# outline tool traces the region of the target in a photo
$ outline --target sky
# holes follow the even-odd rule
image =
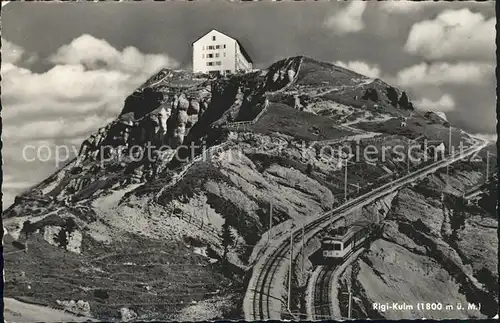
[[[414,3],[405,1],[293,2],[238,2],[205,0],[194,2],[102,2],[98,3],[26,2],[11,2],[2,7],[1,53],[3,144],[3,208],[9,207],[16,195],[54,173],[64,160],[77,154],[81,142],[100,127],[114,119],[121,111],[125,97],[162,67],[181,69],[191,69],[191,43],[209,30],[216,29],[240,40],[252,58],[257,68],[265,68],[283,57],[303,55],[349,68],[367,76],[380,78],[407,91],[418,109],[445,112],[451,122],[467,131],[493,136],[496,127],[495,98],[495,2],[430,2]]]

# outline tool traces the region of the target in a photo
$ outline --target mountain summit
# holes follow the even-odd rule
[[[448,151],[460,142],[472,145],[474,138],[456,128],[449,130],[450,123],[434,113],[416,111],[407,93],[378,79],[372,79],[341,67],[299,56],[278,61],[265,70],[214,78],[177,70],[161,70],[126,99],[122,111],[113,122],[99,129],[82,143],[78,157],[39,184],[17,197],[14,204],[4,212],[4,224],[11,242],[5,250],[21,245],[28,248],[6,260],[6,295],[24,296],[102,319],[122,318],[191,320],[200,319],[199,311],[211,312],[205,319],[239,318],[248,275],[263,243],[261,237],[271,226],[277,235],[290,224],[325,212],[343,203],[346,195],[351,198],[369,191],[419,167],[419,163],[411,164],[389,152],[386,159],[377,162],[357,161],[345,167],[334,148],[339,145],[350,147],[353,155],[357,155],[356,146],[408,146],[420,140],[432,140]],[[446,189],[459,195],[481,179],[477,172],[460,170],[454,174],[463,178]],[[390,212],[392,200],[378,212],[366,212],[365,216],[373,220]],[[445,189],[439,174],[435,189]],[[415,154],[421,156],[426,148],[417,148]],[[397,236],[397,226],[386,229]],[[474,293],[478,287],[465,284]],[[326,159],[324,147],[331,147]]]

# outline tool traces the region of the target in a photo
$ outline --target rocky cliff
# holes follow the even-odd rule
[[[351,284],[355,301],[353,305],[353,315],[358,318],[368,317],[373,318],[400,319],[409,317],[416,318],[446,319],[453,318],[483,318],[496,316],[498,308],[497,282],[498,278],[498,239],[497,235],[498,223],[495,212],[464,201],[461,196],[452,195],[441,198],[441,194],[445,189],[446,183],[440,179],[445,173],[442,171],[428,177],[419,185],[399,191],[391,204],[391,208],[382,222],[382,231],[380,237],[372,242],[367,251],[344,272],[340,289],[344,289]],[[463,187],[476,182],[480,174],[473,172],[452,172],[452,178],[463,178],[462,182],[451,182],[455,189],[461,191]],[[413,309],[383,311],[372,306],[376,304],[394,303],[412,305]],[[339,293],[339,300],[346,315],[347,298]],[[423,310],[416,307],[419,302],[429,303],[429,308]],[[431,309],[430,306],[441,306],[441,310]],[[478,307],[472,308],[468,305],[473,304]]]

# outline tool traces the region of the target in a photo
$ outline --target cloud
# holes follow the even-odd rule
[[[363,75],[367,76],[371,78],[376,78],[380,77],[381,72],[379,67],[377,66],[379,65],[371,65],[365,62],[361,61],[350,61],[346,63],[341,61],[337,61],[332,64],[342,67],[356,72]]]
[[[89,69],[102,69],[118,71],[122,71],[128,73],[142,73],[151,74],[157,71],[158,67],[176,67],[180,64],[173,59],[165,55],[155,54],[142,54],[137,48],[129,46],[124,49],[120,52],[103,39],[98,39],[88,34],[84,34],[79,37],[74,39],[70,44],[62,46],[49,58],[53,63],[58,64],[73,65],[80,64]]]
[[[22,159],[22,148],[27,145],[56,147],[54,145],[66,145],[69,149],[80,144],[82,140],[102,126],[114,119],[121,110],[126,97],[159,69],[177,67],[178,63],[165,54],[145,54],[133,47],[128,47],[120,51],[114,48],[107,42],[84,34],[70,43],[59,48],[48,60],[56,65],[44,72],[33,72],[23,58],[34,56],[17,45],[2,39],[2,73],[3,135],[4,170],[18,179],[14,182],[5,182],[8,192],[3,199],[4,203],[12,203],[13,194],[17,194],[23,189],[19,183],[41,180],[29,172],[30,169],[46,170],[43,175],[55,170],[57,163],[40,161],[28,162]]]
[[[495,18],[493,17],[487,20],[481,13],[473,13],[468,8],[459,10],[446,10],[441,13],[433,20],[424,20],[413,25],[411,29],[404,48],[407,52],[417,55],[421,55],[428,59],[440,59],[447,58],[479,60],[480,59],[492,60],[494,58],[495,30]]]
[[[69,139],[91,133],[99,127],[103,126],[114,119],[111,117],[105,118],[93,115],[87,117],[79,116],[76,118],[61,118],[58,120],[42,121],[32,122],[22,125],[6,125],[4,128],[4,140],[14,141],[27,140],[40,140]]]
[[[16,66],[7,66],[5,73],[2,70],[2,76],[5,80],[2,85],[3,94],[7,100],[14,99],[18,102],[32,102],[38,98],[42,97],[57,101],[64,101],[74,103],[74,101],[96,101],[100,98],[104,97],[121,90],[124,84],[126,84],[133,75],[126,74],[120,71],[110,70],[98,70],[88,71],[81,65],[58,65],[44,73],[33,73],[29,70],[15,67]]]
[[[435,3],[431,1],[419,1],[397,0],[392,0],[388,1],[385,1],[377,3],[377,7],[381,10],[389,13],[400,14],[406,14],[418,12],[422,10],[429,5],[435,5]]]
[[[20,181],[15,178],[11,175],[5,174],[2,180],[2,192],[3,196],[2,197],[3,207],[4,211],[10,204],[14,202],[14,199],[17,194],[25,190],[33,185],[33,183],[28,181]]]
[[[109,116],[110,112],[117,113],[121,110],[125,97],[159,69],[163,67],[176,67],[177,63],[166,55],[143,54],[134,48],[128,47],[121,52],[113,48],[105,41],[96,39],[88,35],[83,35],[58,49],[50,59],[58,64],[47,71],[42,73],[36,73],[26,68],[20,67],[10,62],[2,62],[2,101],[5,107],[3,112],[5,121],[18,121],[23,120],[23,126],[29,119],[71,118],[82,115],[86,116],[96,114]],[[99,62],[106,64],[99,67]],[[20,48],[13,44],[12,48]],[[21,48],[18,52],[25,52]]]
[[[445,84],[469,84],[467,85],[478,84],[488,82],[490,77],[494,76],[494,69],[492,65],[486,63],[468,62],[460,62],[455,64],[445,63],[439,63],[430,65],[425,63],[421,63],[404,69],[398,72],[396,78],[396,83],[402,86],[411,86],[433,85],[437,86]]]
[[[1,49],[2,65],[11,63],[12,64],[16,64],[20,63],[26,65],[33,63],[37,59],[37,55],[33,53],[28,53],[21,47],[7,40],[6,41],[2,36],[1,41]]]
[[[432,111],[447,112],[455,110],[455,102],[453,98],[448,94],[443,94],[439,100],[435,101],[425,98],[414,102],[416,108],[421,110],[428,111]]]
[[[20,60],[20,59],[24,52],[24,49],[19,46],[12,43],[2,38],[2,40],[1,38],[2,63],[14,63]]]
[[[335,34],[342,35],[352,33],[360,31],[364,29],[365,25],[362,19],[362,16],[366,8],[366,3],[363,1],[353,1],[344,8],[338,12],[333,15],[329,17],[325,20],[324,25],[332,30]]]
[[[4,180],[2,184],[2,189],[13,190],[25,189],[28,188],[33,185],[33,183],[25,181],[12,181]]]

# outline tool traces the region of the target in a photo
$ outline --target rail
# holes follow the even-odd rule
[[[288,268],[288,263],[286,259],[286,254],[291,250],[300,250],[302,234],[300,229],[296,229],[292,234],[293,245],[290,245],[286,237],[275,242],[279,243],[277,249],[268,251],[267,256],[260,260],[260,264],[255,265],[247,290],[244,300],[244,311],[246,320],[265,319],[281,319],[281,313],[271,308],[272,305],[281,306],[272,302],[282,302],[281,296],[284,282],[280,281],[278,286],[273,278],[279,277],[283,278]],[[450,156],[446,159],[427,166],[413,173],[404,176],[392,182],[383,185],[336,208],[310,220],[305,227],[304,235],[307,233],[308,241],[318,232],[332,221],[337,220],[348,212],[353,208],[364,206],[415,180],[432,173],[439,169],[476,152],[484,148],[488,144],[483,139],[482,143],[479,143],[463,152],[458,152]]]
[[[358,258],[361,253],[367,249],[365,248],[361,248],[355,251],[346,259],[340,264],[333,266],[318,266],[311,277],[308,283],[309,298],[306,301],[306,314],[308,320],[333,319],[335,313],[337,317],[341,317],[341,314],[338,302],[334,304],[334,301],[338,299],[338,286],[333,285],[338,281],[338,276],[342,274],[349,265]],[[317,292],[318,288],[321,292]]]

